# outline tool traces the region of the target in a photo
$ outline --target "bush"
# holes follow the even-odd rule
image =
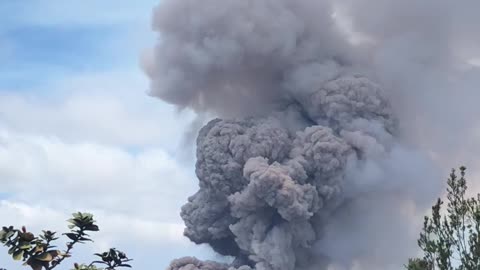
[[[447,182],[447,204],[445,210],[441,208],[445,203],[439,198],[436,203],[432,208],[431,216],[425,216],[422,231],[418,240],[418,244],[424,254],[423,258],[410,259],[406,267],[409,270],[451,270],[455,269],[462,270],[476,270],[480,269],[480,194],[475,197],[469,198],[465,198],[465,194],[467,189],[466,172],[466,167],[460,167],[460,176],[453,169]]]
[[[73,214],[71,219],[68,220],[70,232],[61,234],[70,240],[65,245],[65,251],[58,250],[52,243],[59,239],[56,232],[45,230],[38,237],[28,231],[24,225],[21,229],[17,229],[12,226],[2,228],[0,232],[0,242],[8,248],[8,252],[14,260],[23,261],[25,266],[29,266],[34,270],[51,270],[61,264],[64,260],[72,255],[72,250],[75,245],[87,242],[93,242],[88,233],[91,232],[99,231],[99,227],[96,224],[92,214],[79,212]],[[99,260],[93,261],[89,264],[82,264],[74,263],[74,270],[97,270],[99,269],[112,270],[122,267],[131,267],[127,262],[132,261],[124,253],[113,248],[109,249],[111,250],[101,253],[93,254],[99,257]],[[106,268],[97,268],[97,265],[101,265]],[[0,270],[6,270],[1,268]]]

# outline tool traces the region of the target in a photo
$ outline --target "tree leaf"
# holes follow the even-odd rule
[[[31,258],[23,265],[29,265],[32,269],[33,270],[42,270],[43,264],[41,261],[36,260],[32,258]]]
[[[27,250],[31,248],[32,246],[28,244],[27,245],[23,245],[19,247],[20,249]]]
[[[93,243],[93,240],[86,237],[80,237],[79,240],[82,241],[92,241]]]
[[[54,258],[58,256],[62,256],[62,252],[59,250],[52,250],[48,252],[54,257]]]
[[[32,233],[28,232],[21,232],[23,233],[19,233],[21,239],[26,241],[29,242],[33,240],[34,240],[35,236]]]
[[[24,251],[22,250],[18,250],[14,252],[12,256],[14,260],[18,260],[17,261],[22,259],[23,257]]]
[[[44,252],[46,253],[43,253],[39,255],[35,256],[35,259],[40,261],[49,262],[53,260],[53,255],[48,252]]]
[[[86,226],[85,230],[90,231],[99,231],[99,227],[97,225],[93,224]]]
[[[9,238],[15,234],[15,231],[10,231],[4,236],[7,238]]]
[[[76,240],[77,238],[77,234],[73,233],[65,233],[65,234],[68,238],[72,240]]]

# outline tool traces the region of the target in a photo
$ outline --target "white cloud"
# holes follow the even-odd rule
[[[474,66],[479,67],[480,67],[480,58],[476,58],[468,60],[468,63]]]
[[[137,240],[144,245],[153,246],[160,241],[166,243],[187,247],[188,243],[182,234],[184,226],[182,223],[170,222],[165,222],[138,218],[128,215],[114,214],[103,211],[90,210],[94,214],[98,224],[101,229],[99,233],[94,233],[96,239],[105,242],[108,246],[94,244],[94,249],[107,248],[114,242],[121,242],[117,240],[130,241]],[[41,206],[36,206],[3,199],[0,203],[0,214],[5,225],[13,225],[17,227],[26,226],[28,230],[37,233],[45,229],[49,229],[60,232],[68,230],[66,221],[74,211],[69,212]]]
[[[134,258],[135,269],[155,267],[165,268],[171,259],[191,253],[203,258],[212,256],[208,248],[195,246],[182,236],[183,224],[179,216],[180,207],[197,188],[191,154],[187,161],[179,160],[185,152],[184,134],[189,131],[194,115],[189,112],[178,112],[175,108],[147,95],[148,82],[137,66],[139,50],[151,44],[150,23],[151,9],[159,0],[132,1],[94,1],[35,0],[28,3],[0,3],[0,16],[9,7],[1,33],[10,29],[33,26],[50,30],[93,29],[112,30],[92,53],[79,52],[86,61],[81,70],[72,70],[65,66],[51,67],[52,63],[41,63],[43,70],[12,70],[13,77],[25,82],[22,89],[0,89],[0,193],[7,196],[0,204],[1,225],[26,225],[35,233],[45,228],[64,231],[70,212],[85,211],[94,213],[102,230],[94,236],[96,243],[89,247],[81,247],[76,251],[82,258],[91,259],[90,254],[115,245]],[[16,49],[12,40],[0,40],[0,59],[7,56],[13,62],[18,55],[12,52]],[[10,270],[21,267],[0,250],[0,267],[6,267]],[[37,84],[27,86],[32,80]]]
[[[112,144],[118,144],[134,147],[149,145],[161,145],[167,147],[171,151],[181,142],[180,138],[193,118],[193,114],[188,112],[178,113],[174,107],[162,103],[146,94],[147,85],[146,81],[136,69],[135,71],[73,74],[47,84],[33,93],[21,94],[14,92],[0,93],[0,123],[10,129],[23,132],[59,137],[68,141],[91,141]]]
[[[125,215],[113,214],[101,211],[93,211],[98,224],[100,228],[100,232],[90,233],[95,242],[77,246],[74,250],[74,259],[65,262],[65,266],[70,266],[74,261],[81,262],[88,262],[94,259],[92,253],[104,251],[112,246],[127,252],[134,260],[132,264],[139,269],[152,264],[152,262],[162,259],[159,263],[164,268],[172,256],[182,256],[181,252],[186,250],[200,255],[209,253],[204,249],[196,247],[182,236],[183,224],[156,221],[137,218]],[[36,234],[45,229],[55,230],[59,236],[68,230],[66,220],[70,217],[70,213],[46,207],[34,206],[28,204],[2,200],[0,204],[0,214],[3,224],[13,225],[17,227],[26,225],[28,230]],[[9,269],[18,269],[19,263],[10,259],[6,252],[0,252],[0,266]],[[67,240],[62,236],[56,243],[61,250]]]
[[[188,168],[178,163],[161,148],[153,148],[132,153],[121,148],[92,143],[65,143],[58,139],[12,133],[4,130],[0,135],[0,176],[3,180],[2,185],[3,191],[15,194],[18,198],[46,205],[58,205],[71,210],[88,207],[127,213],[133,213],[138,216],[147,216],[169,220],[178,220],[178,210],[188,196],[196,188],[195,179],[192,173],[193,168]],[[151,211],[153,205],[156,211]]]
[[[210,254],[207,247],[195,247],[182,236],[183,224],[179,216],[180,207],[196,188],[197,184],[192,163],[179,162],[177,157],[183,135],[193,117],[191,113],[179,113],[173,108],[145,94],[145,81],[139,72],[106,71],[108,72],[71,74],[53,80],[28,92],[9,91],[0,93],[0,166],[1,192],[8,194],[8,201],[0,202],[0,214],[3,224],[27,225],[36,231],[45,228],[62,230],[69,213],[76,211],[88,211],[95,214],[102,229],[91,248],[81,247],[78,253],[86,260],[91,258],[90,254],[112,246],[119,247],[136,259],[135,265],[147,267],[157,263],[164,268],[171,259],[184,255],[185,250],[200,257]],[[18,268],[6,255],[0,252],[0,262],[9,262],[1,267]]]

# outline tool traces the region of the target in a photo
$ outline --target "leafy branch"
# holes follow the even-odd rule
[[[78,244],[82,244],[88,242],[93,242],[88,232],[95,232],[100,230],[96,224],[92,214],[79,212],[73,214],[71,219],[68,220],[70,232],[62,234],[71,240],[67,242],[65,250],[61,251],[51,244],[53,241],[57,240],[56,233],[48,230],[43,232],[37,237],[23,226],[21,229],[17,229],[12,226],[2,228],[0,232],[0,243],[9,248],[8,252],[14,260],[23,261],[25,265],[29,266],[34,270],[51,270],[58,266],[67,258],[72,256],[72,249]],[[75,263],[74,270],[92,270],[103,269],[95,267],[95,264],[105,265],[105,270],[113,270],[122,267],[131,267],[127,262],[132,261],[124,253],[113,248],[108,251],[95,255],[100,257],[101,260],[94,261],[88,265]]]
[[[432,208],[431,216],[425,216],[422,231],[418,240],[418,244],[424,254],[423,258],[410,259],[406,267],[409,270],[476,270],[480,269],[480,194],[475,197],[469,198],[465,198],[467,188],[466,173],[466,168],[462,166],[460,169],[460,175],[453,169],[447,182],[447,195],[446,214],[442,208],[444,202],[439,198]]]

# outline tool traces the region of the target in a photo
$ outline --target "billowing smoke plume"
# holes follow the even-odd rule
[[[448,16],[451,6],[445,1],[388,1],[357,0],[350,1],[301,0],[163,0],[154,12],[153,28],[161,34],[157,46],[143,61],[144,69],[151,79],[151,94],[177,106],[215,114],[221,118],[210,121],[198,134],[196,171],[200,190],[190,198],[180,213],[186,225],[185,235],[194,242],[209,244],[218,254],[234,256],[233,262],[227,265],[188,257],[173,261],[169,270],[222,270],[230,268],[268,270],[327,269],[400,269],[408,256],[414,255],[416,228],[411,219],[440,192],[441,178],[435,179],[432,165],[424,153],[435,147],[433,143],[417,149],[421,123],[430,125],[431,116],[414,116],[424,104],[418,100],[425,99],[421,88],[432,89],[431,80],[420,77],[427,70],[425,76],[445,81],[448,67],[455,58],[447,44],[431,45],[449,40],[445,32],[460,15],[441,19],[436,16]]]

